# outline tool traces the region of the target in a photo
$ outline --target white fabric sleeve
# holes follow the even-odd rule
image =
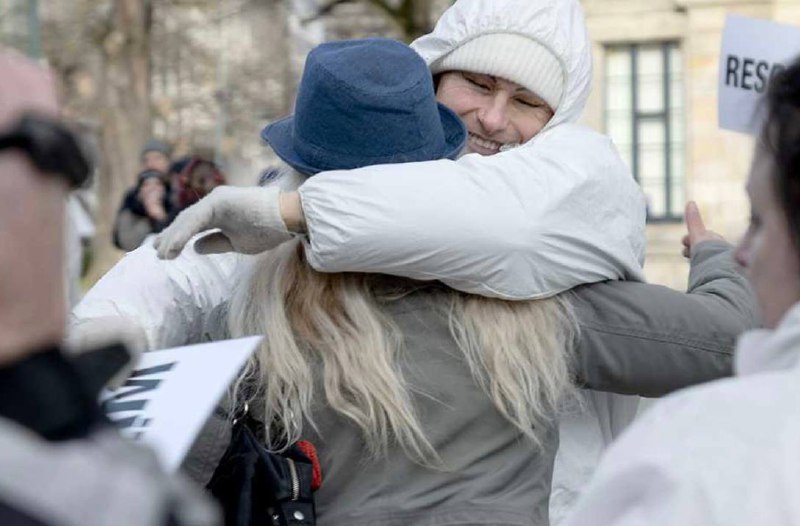
[[[695,428],[686,434],[696,440],[700,434],[697,430],[697,421],[690,423],[681,418],[685,397],[676,404],[673,398],[650,409],[608,450],[598,471],[574,510],[562,526],[585,526],[601,524],[609,526],[684,525],[716,524],[703,504],[705,497],[695,471],[681,452],[685,445],[680,438],[681,433],[673,430],[690,431],[684,428],[689,424]],[[670,416],[678,416],[672,425]],[[689,459],[689,462],[700,462],[702,459]]]
[[[712,521],[706,522],[702,519],[703,509],[697,506],[691,488],[669,477],[667,473],[660,470],[658,465],[637,464],[621,472],[611,480],[607,480],[601,490],[592,492],[582,500],[577,512],[564,522],[562,526],[593,526],[601,524],[605,526],[667,526],[717,524]]]
[[[712,382],[675,393],[656,402],[609,449],[571,517],[563,526],[706,526],[795,525],[800,523],[800,503],[797,498],[800,488],[800,453],[796,445],[800,436],[797,372],[796,368],[785,371],[774,371]]]
[[[139,248],[129,253],[95,284],[71,312],[69,332],[74,333],[89,327],[95,321],[115,315],[139,325],[146,335],[148,350],[167,348],[221,337],[226,325],[227,305],[237,268],[246,257],[234,254],[200,255],[194,251],[193,242],[174,260],[159,260],[149,239]]]
[[[550,526],[560,526],[569,515],[596,469],[605,450],[612,442],[635,418],[640,397],[588,390],[580,392],[582,400],[577,406],[568,408],[559,417],[559,445],[554,463],[549,504]]]
[[[508,299],[530,299],[550,296],[580,284],[612,279],[643,280],[645,203],[642,193],[608,138],[579,125],[567,124],[550,129],[523,146],[486,158],[472,153],[456,161],[443,160],[430,162],[374,166],[350,171],[335,171],[314,175],[299,190],[309,232],[307,256],[314,269],[326,272],[358,271],[394,274],[422,280],[438,279],[454,288],[467,292]]]

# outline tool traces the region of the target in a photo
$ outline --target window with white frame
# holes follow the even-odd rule
[[[683,214],[685,189],[685,150],[684,127],[683,71],[679,45],[674,41],[610,46],[606,48],[605,73],[605,127],[647,197],[648,221],[652,222],[681,220]]]

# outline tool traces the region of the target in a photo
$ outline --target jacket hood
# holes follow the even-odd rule
[[[737,375],[745,375],[771,371],[778,371],[800,367],[800,303],[797,303],[788,311],[775,329],[757,329],[746,332],[741,335],[737,343],[734,368]]]
[[[592,61],[591,48],[582,11],[578,0],[459,0],[442,15],[432,32],[415,40],[411,45],[423,58],[430,67],[464,44],[482,35],[502,33],[510,33],[530,38],[550,51],[561,63],[564,81],[564,90],[554,115],[545,129],[567,122],[575,122],[580,117],[589,95],[592,77]]]

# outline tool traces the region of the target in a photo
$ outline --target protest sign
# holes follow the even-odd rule
[[[262,337],[249,337],[240,339],[194,345],[145,353],[134,371],[122,387],[112,391],[105,391],[101,396],[102,407],[111,420],[117,424],[123,435],[152,446],[167,471],[177,470],[203,425],[230,384],[260,343]]]
[[[736,15],[728,15],[723,35],[719,69],[718,121],[721,128],[751,134],[757,133],[760,128],[761,118],[758,113],[761,99],[774,75],[785,68],[788,63],[800,53],[800,27]]]

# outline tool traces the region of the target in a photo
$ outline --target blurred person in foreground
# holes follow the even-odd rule
[[[88,178],[89,167],[73,137],[55,121],[58,111],[53,83],[47,72],[16,53],[0,50],[0,169],[0,467],[0,523],[4,526],[83,526],[125,524],[148,526],[216,524],[216,512],[192,487],[163,475],[152,452],[124,441],[99,410],[97,396],[105,382],[129,356],[119,345],[70,358],[60,348],[65,328],[65,290],[63,262],[65,204],[68,191]]]
[[[800,525],[800,60],[796,60],[787,70],[773,79],[766,98],[766,121],[756,145],[747,187],[751,208],[750,226],[736,250],[736,260],[745,268],[760,305],[765,328],[747,332],[740,337],[735,355],[735,377],[679,392],[658,403],[612,446],[568,525],[573,526],[695,525],[712,526],[762,525],[779,526]]]

